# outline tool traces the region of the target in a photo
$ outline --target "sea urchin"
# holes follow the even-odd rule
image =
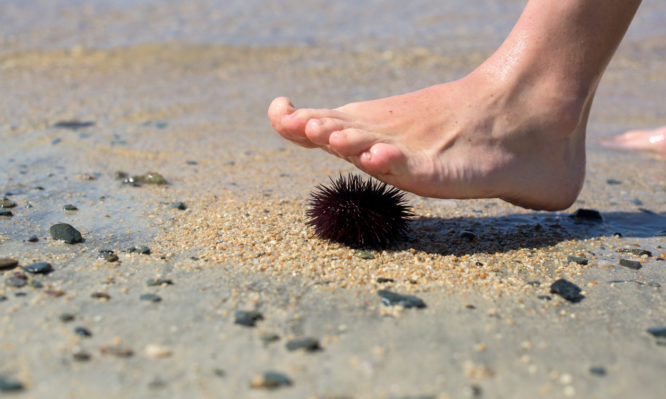
[[[310,207],[307,211],[308,220],[307,224],[313,226],[317,236],[353,247],[368,247],[372,248],[392,246],[407,235],[407,220],[412,214],[410,208],[406,203],[403,192],[396,188],[372,179],[365,180],[359,176],[350,174],[346,176],[340,175],[330,186],[318,185],[311,195],[309,203]]]

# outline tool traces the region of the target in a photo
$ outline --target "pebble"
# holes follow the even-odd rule
[[[644,255],[648,257],[652,257],[652,252],[648,250],[646,250],[639,248],[618,248],[615,252],[622,253],[629,253],[638,256],[642,256]]]
[[[76,350],[72,355],[73,359],[76,361],[83,362],[88,361],[91,359],[91,355],[88,353],[82,350]]]
[[[0,258],[0,270],[7,270],[15,268],[18,264],[18,261],[14,259],[10,258]]]
[[[161,174],[154,172],[149,172],[143,175],[135,175],[125,179],[124,183],[129,184],[135,186],[142,184],[162,185],[166,185],[168,183],[165,179]]]
[[[564,279],[559,279],[553,283],[550,288],[550,292],[559,295],[566,300],[572,302],[579,302],[584,298],[581,294],[581,289],[576,285]]]
[[[64,129],[77,130],[83,128],[90,127],[95,125],[95,123],[91,121],[68,120],[65,120],[54,123],[52,126],[54,128],[59,128]]]
[[[0,302],[7,300],[7,297],[3,295],[0,295]]]
[[[8,217],[12,217],[13,215],[14,214],[10,211],[6,209],[0,209],[0,216]]]
[[[393,283],[394,281],[395,280],[391,278],[379,277],[376,279],[377,283]]]
[[[666,338],[666,326],[659,326],[657,327],[651,327],[647,329],[647,332],[657,338]]]
[[[271,343],[277,341],[281,338],[278,334],[271,332],[267,332],[262,334],[261,333],[260,340],[265,344]]]
[[[604,220],[601,214],[598,210],[590,209],[584,209],[582,208],[575,211],[571,216],[573,218],[577,220],[594,221],[599,222]]]
[[[538,295],[537,298],[543,300],[549,301],[552,300],[551,296],[547,295]]]
[[[162,299],[161,297],[155,294],[151,293],[148,293],[140,295],[139,299],[141,300],[148,301],[154,303],[160,302]]]
[[[159,279],[149,279],[146,281],[146,285],[149,286],[156,286],[169,285],[173,285],[173,281],[170,279],[157,278]]]
[[[18,392],[23,391],[24,387],[20,381],[14,380],[4,376],[0,375],[0,392]]]
[[[292,381],[285,375],[281,373],[272,371],[267,371],[263,375],[255,377],[251,380],[250,385],[251,388],[257,388],[274,389],[278,388],[292,385]]]
[[[32,243],[40,241],[39,240],[39,238],[35,235],[30,236],[27,240],[27,241]]]
[[[622,184],[622,181],[616,179],[610,178],[611,179],[607,179],[606,182],[609,185],[618,185]]]
[[[70,313],[63,313],[59,315],[59,320],[62,322],[66,323],[74,320],[76,316]]]
[[[463,392],[466,397],[475,398],[481,397],[481,396],[483,392],[480,386],[476,385],[473,385],[466,387]]]
[[[640,262],[621,258],[619,261],[619,265],[626,267],[631,269],[638,270],[642,268],[642,264]]]
[[[601,377],[606,375],[606,369],[602,366],[592,366],[591,368],[590,366],[589,372],[593,375],[599,376]]]
[[[286,342],[286,350],[293,351],[301,349],[307,352],[313,352],[318,351],[322,349],[320,345],[318,340],[314,338],[305,338],[301,339],[297,339]]]
[[[132,246],[126,250],[126,252],[131,253],[137,253],[145,255],[150,255],[151,253],[151,249],[146,246],[142,246],[138,247]]]
[[[171,208],[181,210],[186,210],[187,208],[186,204],[185,204],[182,202],[176,202],[172,204],[171,203]]]
[[[0,200],[0,208],[9,209],[9,208],[13,208],[16,206],[16,202],[13,201],[5,197]]]
[[[38,262],[25,266],[23,266],[22,269],[27,272],[35,274],[48,274],[54,271],[54,270],[51,264],[47,262]]]
[[[174,352],[168,347],[155,344],[150,344],[146,346],[145,351],[146,356],[153,358],[163,358],[171,356]]]
[[[82,242],[83,240],[81,233],[72,226],[68,224],[62,223],[57,223],[59,224],[52,225],[49,230],[52,238],[55,240],[61,240],[69,244],[73,244]]]
[[[63,209],[66,211],[78,211],[78,208],[72,204],[67,204],[63,206]]]
[[[109,294],[102,292],[96,292],[92,294],[91,293],[91,297],[95,299],[98,299],[103,301],[107,301],[111,299],[111,297]]]
[[[567,259],[568,262],[573,262],[582,265],[588,265],[588,261],[587,259],[583,257],[573,256],[568,256]]]
[[[56,298],[65,295],[65,291],[64,291],[60,289],[47,289],[43,291],[43,295],[44,294],[48,296]]]
[[[132,350],[126,347],[119,345],[116,344],[112,345],[105,345],[100,348],[100,352],[105,355],[110,355],[118,357],[124,357],[122,358],[130,357],[134,354]]]
[[[104,260],[108,262],[116,262],[119,260],[118,256],[114,253],[114,251],[107,249],[103,249],[99,251],[99,252],[98,258]]]
[[[6,285],[13,287],[20,288],[26,285],[28,280],[28,278],[25,274],[18,272],[17,272],[5,280]]]
[[[74,333],[82,337],[92,337],[92,333],[87,328],[83,327],[77,327],[74,329]]]
[[[398,294],[387,290],[379,290],[378,294],[380,297],[382,302],[387,306],[401,306],[405,308],[425,308],[426,306],[425,302],[421,299],[415,296]]]
[[[369,251],[363,250],[359,250],[354,253],[354,256],[356,256],[356,257],[367,260],[375,259],[375,257],[373,253]]]
[[[257,321],[263,320],[263,314],[257,311],[235,311],[235,319],[234,324],[236,324],[248,327],[255,327]]]

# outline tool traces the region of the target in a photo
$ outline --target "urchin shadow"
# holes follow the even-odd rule
[[[585,239],[618,235],[625,237],[643,238],[666,235],[666,213],[659,213],[644,210],[637,212],[614,212],[602,213],[603,221],[574,219],[571,214],[558,212],[537,212],[529,214],[513,214],[494,217],[461,217],[451,218],[415,217],[410,222],[409,239],[393,249],[400,250],[411,248],[426,253],[457,256],[483,253],[501,253],[519,249],[550,247],[563,241]]]

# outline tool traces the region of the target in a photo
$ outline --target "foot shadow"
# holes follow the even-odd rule
[[[412,248],[418,251],[434,254],[459,256],[483,253],[492,254],[527,248],[540,248],[553,246],[563,241],[585,239],[617,235],[623,237],[644,238],[666,235],[666,213],[657,213],[647,210],[636,212],[612,212],[602,213],[602,221],[591,218],[577,218],[570,214],[558,212],[537,212],[529,214],[513,214],[495,217],[415,218],[410,222],[411,232],[406,248]]]

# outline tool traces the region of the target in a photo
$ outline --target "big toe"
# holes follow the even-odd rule
[[[295,111],[295,108],[287,97],[278,97],[273,100],[269,106],[268,111],[268,116],[271,123],[274,129],[280,133],[285,129],[281,122],[283,116],[289,115]]]

